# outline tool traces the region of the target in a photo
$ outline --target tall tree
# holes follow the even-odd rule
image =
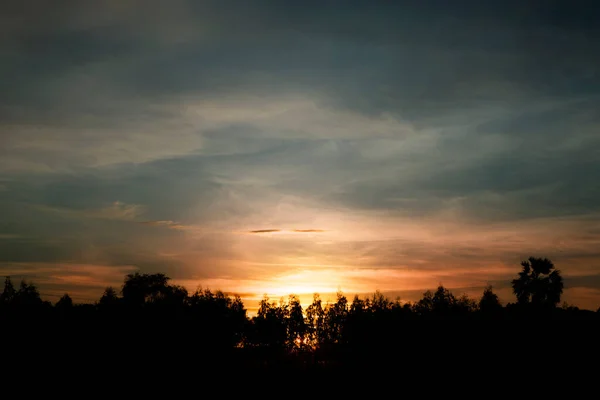
[[[454,306],[454,311],[458,313],[464,314],[468,314],[473,312],[478,309],[478,302],[471,298],[466,294],[464,294],[456,299]]]
[[[343,327],[346,321],[348,310],[348,302],[346,296],[339,290],[336,295],[336,302],[332,304],[328,304],[325,310],[325,320],[326,340],[330,343],[339,343],[341,339]]]
[[[454,310],[456,303],[456,299],[454,295],[447,289],[440,284],[437,289],[433,295],[432,302],[432,312],[440,314],[447,314]]]
[[[73,307],[73,302],[70,296],[66,293],[57,301],[55,307],[59,309],[65,309],[63,310],[69,309]]]
[[[41,299],[40,294],[36,286],[32,283],[28,283],[24,280],[22,280],[19,289],[16,293],[15,297],[15,301],[18,305],[31,306],[38,306],[43,304]]]
[[[99,301],[99,306],[103,308],[106,307],[111,307],[117,304],[119,300],[119,299],[116,292],[114,288],[109,286],[105,290],[102,296]]]
[[[257,314],[253,319],[256,336],[252,339],[256,345],[273,349],[282,349],[286,345],[287,339],[287,329],[288,305],[281,301],[278,306],[276,302],[270,302],[269,297],[265,294],[263,298],[259,303],[259,308]]]
[[[563,279],[560,272],[548,258],[541,258],[531,257],[527,260],[521,262],[522,270],[519,274],[518,278],[512,280],[513,291],[517,298],[518,303],[523,304],[528,304],[550,306],[555,307],[559,302],[564,289]]]
[[[11,304],[14,299],[16,295],[16,291],[9,276],[8,275],[5,279],[4,289],[2,293],[1,295],[0,293],[0,304]]]
[[[288,302],[289,311],[288,316],[288,344],[291,348],[306,349],[308,343],[307,338],[307,329],[303,314],[303,310],[298,296],[290,294]]]
[[[485,289],[479,302],[479,308],[482,313],[486,314],[495,313],[499,312],[502,308],[502,306],[497,295],[493,291],[491,285],[487,285]]]
[[[314,348],[324,341],[324,310],[322,306],[322,301],[318,293],[313,294],[313,303],[307,307],[306,312],[307,327],[308,327],[309,342]]]
[[[423,297],[416,303],[415,303],[413,307],[415,312],[421,315],[425,315],[433,310],[433,293],[431,290],[427,290],[427,291],[423,293]]]
[[[372,295],[370,303],[370,307],[371,311],[376,312],[380,312],[390,310],[393,304],[378,290]]]

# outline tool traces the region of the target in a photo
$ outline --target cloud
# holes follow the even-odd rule
[[[25,238],[21,235],[17,234],[0,234],[0,240],[5,239],[5,240],[20,239]]]
[[[303,267],[306,283],[318,277],[401,287],[431,285],[424,275],[448,270],[455,287],[479,287],[486,272],[514,265],[532,253],[551,256],[571,276],[593,276],[599,268],[597,217],[600,194],[595,171],[600,170],[599,70],[597,8],[515,1],[454,4],[438,0],[409,4],[397,2],[285,2],[204,1],[142,2],[136,0],[57,5],[9,0],[0,14],[0,43],[5,51],[0,73],[11,78],[0,83],[0,233],[0,261],[38,263],[42,269],[63,263],[108,266],[131,265],[146,271],[165,271],[182,281],[207,280],[214,283],[269,281],[282,285]]]
[[[176,224],[175,222],[171,221],[158,220],[156,221],[142,221],[138,223],[145,225],[158,226],[165,226],[169,227]]]
[[[293,229],[289,230],[281,229],[263,229],[259,230],[253,230],[246,232],[252,234],[274,233],[319,233],[326,232],[325,230],[317,229]]]
[[[201,226],[187,225],[176,222],[168,220],[156,220],[154,221],[143,221],[139,222],[139,224],[151,226],[165,227],[168,229],[184,231],[199,231],[203,228],[199,227]]]
[[[53,207],[43,206],[45,205],[36,206],[36,208],[42,211],[56,214],[61,216],[70,217],[74,217],[93,218],[113,220],[130,221],[134,221],[140,215],[144,213],[145,207],[138,204],[126,204],[116,200],[112,205],[98,209],[83,209],[83,210],[64,208]]]
[[[336,5],[278,6],[265,1],[251,7],[237,1],[234,13],[211,1],[201,6],[180,0],[166,9],[157,3],[149,4],[142,20],[132,6],[86,5],[53,10],[61,24],[47,24],[26,8],[8,7],[5,38],[13,53],[3,69],[14,78],[5,84],[1,109],[5,129],[3,169],[70,170],[83,166],[98,166],[126,162],[138,163],[205,151],[208,132],[229,129],[232,124],[279,137],[343,137],[361,132],[371,135],[418,131],[425,127],[443,128],[471,114],[506,108],[518,110],[550,97],[587,95],[597,81],[597,63],[593,63],[596,30],[565,22],[563,5],[554,14],[531,3],[526,6],[536,18],[527,21],[491,4],[468,13],[442,3],[405,7],[381,2],[369,6],[353,3],[341,18]],[[212,142],[213,151],[231,152],[233,147]],[[428,29],[423,21],[435,21],[437,30]],[[162,140],[167,130],[172,140]]]

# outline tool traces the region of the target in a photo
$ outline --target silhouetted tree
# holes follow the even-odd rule
[[[73,307],[73,302],[70,296],[66,293],[56,302],[55,306],[58,310],[59,309],[65,310],[70,309]]]
[[[168,286],[170,278],[161,273],[155,274],[141,274],[137,272],[136,273],[127,275],[122,290],[123,299],[127,304],[134,305],[142,305],[147,302],[151,303],[156,302],[162,299],[172,292]]]
[[[281,349],[285,347],[287,342],[287,318],[288,310],[287,305],[281,300],[279,305],[270,301],[269,296],[265,295],[259,303],[259,308],[257,314],[253,319],[255,330],[253,339],[253,343],[259,346],[274,349]]]
[[[452,293],[447,289],[440,284],[437,289],[432,298],[432,311],[437,314],[448,314],[452,311],[456,304],[456,299]]]
[[[455,299],[454,307],[454,311],[459,314],[467,315],[474,312],[478,310],[478,304],[475,300],[470,298],[466,293]]]
[[[229,307],[230,313],[230,318],[231,327],[233,334],[233,344],[237,345],[241,343],[245,340],[245,331],[248,325],[247,311],[240,296],[239,295],[235,295]]]
[[[350,313],[354,315],[359,315],[363,314],[366,310],[365,303],[366,302],[357,295],[355,295],[352,302],[350,306]]]
[[[579,311],[579,307],[573,305],[568,303],[566,301],[562,303],[561,308],[563,310],[569,312]]]
[[[559,302],[563,291],[563,280],[559,270],[556,270],[552,262],[546,258],[539,258],[531,257],[521,263],[523,268],[517,279],[512,280],[513,291],[517,298],[519,304],[530,304],[538,306],[542,305],[555,307]]]
[[[411,305],[401,306],[399,301],[395,308],[399,310],[412,310],[419,315],[424,316],[430,314],[433,316],[467,315],[477,310],[478,306],[477,302],[469,297],[465,294],[457,298],[447,289],[443,285],[439,285],[435,292],[428,290],[423,293],[423,297],[411,307]]]
[[[13,301],[16,295],[16,291],[9,276],[8,275],[5,279],[4,288],[2,294],[0,294],[0,305],[5,304],[11,304]]]
[[[236,296],[232,298],[220,290],[213,292],[209,289],[198,288],[185,302],[193,318],[196,323],[193,327],[193,336],[203,345],[208,345],[213,348],[231,348],[243,342],[250,343],[253,339],[251,334],[247,339],[243,333],[248,323],[246,311],[240,297]],[[183,297],[183,291],[179,289],[179,294],[174,297],[175,299]],[[177,303],[177,310],[181,306]]]
[[[328,304],[325,309],[325,333],[326,341],[331,344],[340,342],[342,335],[342,331],[348,312],[348,303],[346,298],[340,290],[336,294],[336,302],[332,304]]]
[[[433,310],[433,292],[430,291],[432,290],[428,290],[423,293],[423,297],[419,301],[413,305],[414,311],[420,315],[425,315],[429,313]]]
[[[315,347],[322,343],[325,337],[324,332],[324,310],[322,306],[322,301],[318,293],[313,294],[313,303],[306,308],[307,333],[309,338],[309,344],[313,347]]]
[[[394,325],[395,310],[402,309],[398,298],[395,303],[388,299],[378,290],[371,296],[363,300],[355,296],[350,306],[343,328],[343,344],[353,351],[355,356],[367,354],[372,351],[374,347],[388,345],[394,341],[391,337],[397,335]]]
[[[119,300],[117,293],[114,288],[109,286],[105,290],[103,294],[100,299],[98,304],[101,308],[112,307],[116,306],[118,304]]]
[[[304,318],[303,310],[299,298],[295,295],[290,295],[288,302],[288,344],[290,348],[305,349],[308,347],[307,332],[307,327]]]
[[[165,305],[182,307],[185,304],[188,297],[188,292],[186,288],[182,286],[178,285],[167,285],[163,292],[161,297],[153,299],[156,302],[161,302],[165,304]]]
[[[232,312],[241,317],[247,318],[246,317],[247,311],[240,296],[239,295],[235,295],[230,307],[232,311]]]
[[[363,300],[357,295],[355,295],[349,307],[342,329],[343,343],[354,350],[361,349],[365,342],[369,340],[373,332],[372,319],[372,312],[369,299]]]
[[[369,303],[369,307],[372,312],[380,312],[389,310],[392,308],[392,304],[378,289],[372,296]]]
[[[19,289],[16,293],[14,301],[17,305],[22,306],[39,306],[43,304],[39,293],[36,286],[30,282],[29,284],[24,280],[22,280]]]
[[[478,303],[466,295],[456,296],[441,285],[434,291],[426,291],[416,304],[402,304],[399,299],[391,301],[379,291],[362,299],[356,295],[350,305],[343,293],[338,292],[335,302],[324,307],[318,294],[314,295],[312,304],[307,307],[305,316],[298,296],[292,295],[278,303],[270,301],[266,295],[260,302],[257,315],[249,321],[241,297],[199,288],[190,297],[184,287],[169,284],[169,278],[161,274],[132,274],[125,277],[122,300],[113,288],[107,287],[97,305],[75,305],[67,293],[56,303],[55,310],[46,308],[35,285],[23,281],[17,291],[7,276],[0,300],[0,321],[5,333],[15,332],[13,339],[22,336],[21,332],[43,331],[45,339],[40,347],[54,347],[63,354],[81,336],[86,338],[78,343],[91,343],[83,353],[86,359],[100,359],[107,347],[121,355],[128,369],[134,366],[169,365],[167,357],[180,352],[196,357],[201,354],[204,363],[214,368],[238,364],[241,368],[280,367],[295,373],[294,367],[332,370],[359,371],[358,366],[379,366],[384,359],[401,359],[411,369],[422,360],[424,366],[437,357],[475,362],[483,351],[495,350],[508,361],[514,361],[514,349],[523,346],[523,332],[536,339],[535,346],[527,347],[526,358],[538,362],[546,362],[555,355],[555,335],[547,335],[546,321],[531,316],[549,317],[552,323],[580,319],[591,324],[567,323],[561,333],[561,339],[567,338],[572,354],[594,351],[600,314],[566,304],[549,314],[543,309],[510,304],[503,308],[491,286],[486,287]],[[512,283],[529,294],[524,303],[551,304],[557,296],[548,293],[560,280],[550,279],[554,266],[538,266],[531,259],[524,265],[523,282]],[[164,352],[156,343],[169,343],[169,352]],[[491,326],[490,321],[500,321],[508,326]],[[482,316],[485,323],[478,326],[471,325]],[[460,324],[449,324],[452,319],[462,320]],[[135,345],[123,338],[135,338]],[[418,349],[416,357],[411,355],[413,348]],[[519,291],[520,298],[527,297]],[[482,336],[483,341],[473,339]]]
[[[502,310],[502,306],[500,303],[498,296],[494,293],[491,285],[488,285],[484,290],[481,298],[479,302],[479,308],[482,313],[487,314],[494,314]]]

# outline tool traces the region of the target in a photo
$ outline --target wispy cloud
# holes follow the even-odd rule
[[[262,229],[258,230],[252,230],[247,232],[247,233],[254,234],[277,233],[319,233],[326,232],[325,230],[319,229]]]
[[[172,226],[176,224],[174,221],[166,220],[155,220],[153,221],[140,221],[139,223],[143,225],[158,226],[165,226],[169,227]]]
[[[21,239],[25,237],[23,235],[15,234],[0,234],[0,240],[3,239],[8,239],[6,240],[15,239]]]
[[[114,220],[129,221],[135,221],[137,217],[145,212],[145,208],[143,205],[135,204],[126,204],[119,201],[115,201],[109,206],[96,209],[76,209],[70,208],[54,207],[43,205],[37,205],[35,208],[42,211],[68,217],[88,218]]]
[[[199,225],[188,225],[173,221],[169,220],[151,220],[149,221],[141,221],[137,223],[144,225],[162,227],[175,230],[188,231],[198,231],[202,229]]]

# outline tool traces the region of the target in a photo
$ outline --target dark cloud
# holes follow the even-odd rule
[[[23,112],[21,122],[30,119],[45,109],[49,119],[60,117],[57,108],[112,118],[111,113],[122,119],[144,106],[140,95],[147,99],[182,93],[214,92],[222,94],[232,90],[270,91],[283,89],[325,92],[337,103],[367,112],[395,111],[414,119],[454,111],[457,107],[474,106],[486,101],[527,101],[536,96],[567,95],[595,92],[598,88],[598,57],[594,49],[599,30],[590,22],[598,13],[598,6],[593,3],[570,5],[560,2],[503,2],[501,6],[468,1],[450,5],[442,1],[395,4],[388,2],[358,2],[351,5],[334,2],[316,2],[300,6],[270,2],[247,3],[234,1],[223,4],[181,1],[167,7],[158,3],[143,4],[146,11],[140,14],[138,1],[119,8],[109,5],[66,5],[56,23],[27,28],[11,23],[6,36],[15,42],[15,51],[3,64],[5,73],[14,77],[5,81],[3,116],[15,118],[17,105],[35,112]],[[19,7],[12,12],[29,21],[40,11],[35,7],[25,10]],[[86,79],[75,83],[83,90],[65,95],[74,77]],[[129,104],[126,108],[114,106],[124,100]],[[72,122],[61,117],[62,124]]]
[[[591,275],[572,276],[565,278],[565,288],[576,288],[580,287],[585,288],[598,289],[600,286],[600,274],[589,274]]]
[[[281,230],[279,229],[262,229],[258,230],[252,230],[247,233],[255,234],[270,233],[281,232]]]

